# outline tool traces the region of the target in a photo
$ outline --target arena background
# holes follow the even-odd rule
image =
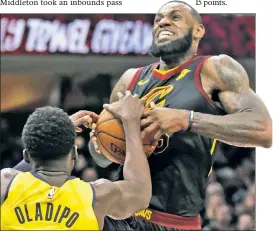
[[[22,147],[20,138],[23,126],[29,114],[37,107],[47,105],[57,106],[62,108],[70,114],[82,109],[90,110],[100,113],[103,103],[108,102],[112,87],[123,72],[129,68],[143,66],[155,61],[147,53],[152,40],[151,34],[154,15],[127,14],[115,15],[105,14],[89,15],[51,15],[36,15],[1,15],[1,168],[15,166],[22,158]],[[226,152],[227,145],[222,144],[217,147],[220,151],[216,158],[213,172],[206,190],[206,209],[202,212],[204,230],[248,230],[255,229],[255,149],[243,148],[234,148]],[[206,34],[200,45],[199,55],[215,55],[223,53],[231,56],[243,65],[249,75],[251,87],[255,91],[255,15],[223,15],[211,14],[202,16],[206,29]],[[113,164],[110,168],[106,170],[99,167],[93,162],[88,152],[89,131],[87,129],[77,137],[76,143],[79,148],[80,157],[75,167],[74,174],[87,181],[91,181],[101,177],[115,179],[117,165]]]

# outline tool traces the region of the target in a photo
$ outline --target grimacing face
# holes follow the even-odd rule
[[[165,45],[171,42],[179,39],[183,39],[194,26],[194,20],[190,12],[191,12],[191,8],[181,3],[175,2],[171,2],[161,7],[161,8],[155,16],[153,32],[153,40],[154,44],[159,46],[161,45]]]

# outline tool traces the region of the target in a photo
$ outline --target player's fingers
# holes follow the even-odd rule
[[[147,98],[141,98],[141,102],[142,100],[145,106],[147,106],[149,106],[145,104],[147,104]]]
[[[158,130],[155,135],[154,138],[153,146],[154,145],[156,144],[154,143],[157,143],[159,139],[163,134],[161,130]]]
[[[141,134],[142,134],[142,139],[146,138],[144,137],[151,135],[149,134],[154,134],[158,129],[159,128],[159,124],[155,122],[151,124],[143,130]]]
[[[151,109],[147,110],[144,110],[143,115],[143,117],[153,117],[155,111]]]
[[[91,140],[93,144],[97,143],[97,137],[96,136],[92,136],[91,139]]]
[[[152,123],[153,122],[150,117],[146,117],[148,118],[141,119],[141,127],[146,127]]]
[[[91,141],[93,145],[96,152],[100,154],[101,154],[101,153],[98,147],[97,142],[97,137],[92,135],[91,136],[91,132],[90,135]]]
[[[100,150],[99,151],[98,147],[95,147],[95,151],[99,154],[102,154]]]
[[[91,128],[92,126],[92,130],[95,130],[97,126],[97,124],[96,123],[92,123]]]
[[[125,96],[120,92],[118,92],[117,95],[119,99],[121,99]]]
[[[90,111],[84,110],[82,110],[72,115],[72,118],[74,115],[76,120],[77,119],[85,116],[88,115],[95,121],[97,121],[98,117],[100,116],[95,113]]]
[[[77,128],[76,126],[75,131],[78,133],[82,132],[82,129],[78,127]]]
[[[73,121],[74,126],[78,127],[78,126],[82,125],[89,120],[90,116],[88,115],[86,115],[78,119]]]
[[[88,119],[87,117],[87,120],[84,124],[85,127],[91,129],[92,129],[93,120],[90,116]]]
[[[100,154],[101,154],[100,150],[99,150],[97,142],[93,143],[95,151]]]
[[[105,109],[114,115],[114,116],[119,117],[119,115],[115,112],[118,112],[120,107],[119,102],[116,102],[112,104],[105,104],[103,105],[104,109]],[[115,105],[117,106],[113,106],[113,104]]]
[[[153,109],[155,109],[157,107],[155,103],[153,102],[150,103],[150,108]]]
[[[131,95],[131,91],[127,90],[125,92],[125,96],[127,96]]]
[[[112,106],[111,104],[103,104],[103,108],[111,112]]]

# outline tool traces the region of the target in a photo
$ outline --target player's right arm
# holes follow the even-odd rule
[[[5,168],[1,170],[1,206],[3,202],[4,202],[6,194],[7,187],[12,178],[20,172],[21,171],[14,170],[16,169],[9,168]]]
[[[110,96],[110,103],[112,103],[118,101],[117,93],[120,92],[124,94],[125,92],[128,88],[133,78],[136,73],[137,69],[127,69],[129,70],[125,71],[114,87]],[[113,162],[109,160],[103,155],[99,152],[96,142],[96,138],[93,133],[92,131],[91,133],[91,139],[88,145],[89,147],[89,151],[92,157],[97,164],[98,165],[103,168],[105,168],[109,166],[109,165]]]
[[[144,152],[143,147],[140,130],[140,120],[144,107],[144,103],[135,96],[130,95],[126,93],[125,97],[118,102],[107,106],[106,108],[117,117],[121,119],[125,133],[126,141],[126,156],[123,171],[124,180],[120,181],[112,182],[108,180],[102,179],[92,183],[96,196],[95,213],[101,220],[105,216],[109,216],[118,219],[124,219],[143,209],[148,207],[151,197],[152,190],[151,183],[150,171],[147,157]]]

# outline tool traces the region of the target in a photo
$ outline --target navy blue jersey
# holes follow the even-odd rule
[[[197,216],[204,206],[205,187],[212,165],[216,140],[188,131],[181,131],[174,133],[170,138],[166,135],[162,136],[154,153],[150,156],[149,161],[152,179],[152,197],[149,208],[176,215],[191,216]],[[158,69],[159,63],[152,64],[139,69],[133,79],[129,87],[133,94],[137,94],[141,98],[145,98],[148,103],[153,102],[158,105],[165,107],[179,109],[185,109],[208,114],[221,115],[225,114],[223,110],[217,106],[203,90],[200,78],[200,73],[203,63],[209,57],[201,56],[197,56],[182,65],[167,71],[162,71]]]

